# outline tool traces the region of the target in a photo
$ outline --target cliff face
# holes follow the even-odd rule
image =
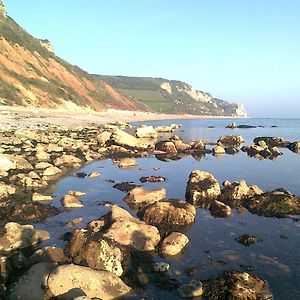
[[[246,113],[244,106],[215,98],[209,93],[197,90],[185,82],[164,79],[162,78],[136,77],[114,76],[100,76],[95,75],[96,78],[106,81],[121,93],[131,99],[142,103],[150,109],[160,112],[169,113],[183,113],[204,115],[225,116],[230,116],[245,117]]]

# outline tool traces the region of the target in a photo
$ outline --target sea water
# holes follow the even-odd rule
[[[62,246],[66,245],[58,238],[62,233],[84,227],[87,222],[98,218],[109,210],[103,205],[108,201],[118,204],[134,214],[123,200],[126,193],[114,189],[111,180],[118,182],[129,181],[140,185],[139,177],[153,175],[166,177],[166,182],[150,183],[141,184],[147,189],[166,188],[168,198],[184,199],[187,180],[191,171],[196,170],[208,171],[214,175],[220,184],[225,180],[231,181],[244,179],[249,184],[256,184],[266,192],[278,188],[283,188],[300,197],[300,155],[281,147],[282,154],[275,160],[260,160],[249,157],[241,151],[235,155],[226,155],[217,158],[210,154],[196,159],[191,156],[187,156],[179,160],[166,162],[157,159],[153,156],[137,159],[138,166],[131,169],[119,169],[110,159],[93,162],[69,174],[48,189],[55,197],[52,203],[63,211],[60,215],[49,218],[37,227],[50,231],[52,239],[45,244]],[[170,264],[170,272],[166,274],[183,285],[192,279],[206,280],[228,270],[235,270],[251,272],[267,280],[275,299],[300,299],[300,220],[287,218],[282,219],[261,217],[245,211],[239,212],[235,210],[229,218],[213,218],[206,209],[197,209],[196,222],[183,232],[189,237],[190,242],[182,255],[174,259],[154,256],[152,261],[163,261]],[[183,126],[173,133],[179,136],[187,143],[197,139],[202,139],[209,142],[216,142],[221,135],[234,134],[242,135],[245,140],[245,145],[251,145],[256,136],[279,136],[290,141],[300,141],[300,119],[202,119],[198,120],[175,120]],[[63,210],[59,199],[70,190],[79,190],[87,193],[81,199],[85,206],[79,209]],[[161,287],[149,285],[145,290],[145,294],[150,294],[152,299],[179,299],[175,291],[169,291]],[[243,234],[256,235],[263,240],[259,243],[247,247],[236,242],[235,238]],[[263,127],[244,129],[226,129],[226,125],[231,122]],[[98,170],[102,175],[95,179],[89,177],[79,178],[73,175],[77,172],[89,173]],[[71,229],[65,224],[77,217],[83,217],[84,221]],[[171,124],[172,120],[144,122],[155,126]],[[191,278],[185,271],[192,267],[197,269],[197,274]]]

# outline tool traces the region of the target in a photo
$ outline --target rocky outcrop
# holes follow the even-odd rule
[[[266,281],[252,274],[244,272],[244,273],[234,271],[224,273],[215,279],[212,279],[205,283],[203,287],[203,293],[202,298],[209,300],[221,299],[220,300],[234,299],[247,300],[256,300],[261,299],[268,300],[272,300],[273,296],[269,290],[268,285]]]
[[[268,217],[272,217],[276,216],[279,217],[283,217],[290,214],[300,214],[300,198],[299,198],[287,191],[283,189],[279,189],[272,191],[257,195],[244,201],[244,206],[251,212],[255,214],[262,215]]]
[[[216,200],[219,196],[221,194],[221,190],[218,182],[211,173],[199,170],[191,171],[187,185],[186,190],[186,200],[192,204],[201,207],[207,207],[211,200]]]

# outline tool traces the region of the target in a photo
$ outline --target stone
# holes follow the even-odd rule
[[[148,138],[153,139],[158,137],[157,131],[155,130],[153,126],[147,126],[143,125],[137,128],[136,129],[136,136],[139,138]]]
[[[62,264],[65,263],[69,263],[70,259],[65,255],[64,250],[65,249],[53,246],[47,246],[34,252],[34,254],[30,256],[29,260],[29,264],[32,265],[39,263],[48,263],[53,262]]]
[[[66,208],[79,208],[84,206],[82,202],[75,196],[74,195],[66,194],[66,196],[65,194],[61,200],[62,205]]]
[[[225,128],[228,128],[233,129],[237,128],[237,124],[233,122],[233,123],[228,124]]]
[[[36,158],[40,161],[49,161],[51,157],[50,154],[49,154],[45,151],[39,150],[38,152],[37,150],[35,157],[36,155]]]
[[[189,242],[189,240],[187,236],[182,233],[178,232],[173,232],[165,238],[162,243],[161,247],[161,251],[163,255],[171,256],[178,255],[185,247]]]
[[[108,131],[104,131],[100,133],[97,137],[97,141],[100,147],[101,146],[105,146],[107,142],[111,137],[112,133]]]
[[[225,204],[219,201],[215,200],[216,201],[212,202],[209,208],[210,212],[211,212],[212,216],[217,217],[222,217],[220,218],[227,217],[230,215],[231,215],[231,208]]]
[[[89,174],[89,177],[92,178],[97,178],[101,176],[101,173],[97,172],[93,172]]]
[[[243,200],[243,205],[252,213],[268,217],[283,217],[290,214],[300,214],[300,198],[299,198],[287,191],[283,189],[275,189],[277,190],[256,195],[251,198]]]
[[[103,237],[111,241],[123,246],[127,247],[132,248],[139,251],[154,251],[156,248],[160,240],[160,235],[158,229],[155,227],[147,224],[135,218],[125,210],[121,208],[116,205],[112,205],[111,211],[108,215],[109,223],[108,228],[103,235]]]
[[[57,152],[55,153],[63,152],[64,150],[64,148],[63,147],[56,144],[50,143],[47,146],[47,151],[51,153],[52,152]]]
[[[226,153],[225,149],[221,146],[218,145],[214,147],[213,148],[212,150],[214,155],[222,155]]]
[[[177,154],[177,150],[175,145],[174,142],[170,141],[159,141],[155,146],[155,150],[163,152],[170,156],[175,156]]]
[[[49,167],[54,167],[53,165],[47,162],[39,162],[35,165],[35,169],[38,170],[44,170],[48,168]]]
[[[168,201],[162,201],[154,203],[148,205],[143,207],[139,213],[139,214],[146,223],[156,226],[159,228],[166,228],[164,227],[176,228],[188,225],[194,223],[196,214],[196,210],[194,206],[190,204],[185,201],[179,200],[170,200]]]
[[[50,166],[51,167],[47,167],[43,172],[43,176],[53,176],[58,174],[62,172],[58,167]]]
[[[195,280],[193,280],[188,283],[189,284],[182,285],[182,286],[178,288],[178,293],[181,298],[189,298],[200,297],[203,293],[203,286],[202,282]]]
[[[54,160],[54,164],[57,168],[58,167],[62,166],[75,168],[80,167],[81,163],[81,159],[78,158],[72,155],[63,155]]]
[[[5,184],[4,182],[0,181],[0,199],[2,199],[6,198],[11,195],[16,193],[16,187],[15,187],[12,185]]]
[[[142,187],[136,187],[133,189],[125,196],[124,201],[129,204],[133,204],[134,205],[151,203],[156,202],[162,200],[166,198],[166,190],[162,188],[163,189],[149,190],[145,189]]]
[[[223,135],[225,136],[221,136],[218,140],[218,144],[219,143],[223,145],[239,145],[245,142],[242,136],[238,135]]]
[[[96,297],[102,299],[115,299],[120,298],[131,291],[131,288],[126,285],[119,277],[114,274],[107,271],[99,271],[84,267],[71,264],[72,265],[64,265],[56,267],[50,274],[47,283],[50,291],[54,297],[64,294],[73,289],[81,289],[89,298]]]
[[[128,149],[147,150],[149,146],[149,144],[142,142],[137,138],[119,129],[115,129],[111,136],[110,141],[113,144],[119,146],[124,147]]]
[[[244,273],[233,271],[231,272],[226,272],[222,274],[218,277],[210,280],[204,284],[203,293],[202,297],[207,300],[224,299],[257,300],[258,299],[271,300],[274,298],[269,290],[268,285],[266,281],[252,274],[244,272]]]
[[[36,192],[32,194],[32,201],[52,201],[53,199],[54,198],[50,195],[44,195]]]
[[[189,178],[186,189],[186,200],[192,204],[201,207],[207,207],[207,201],[214,200],[218,198],[221,193],[221,190],[218,182],[211,173],[205,171],[195,170],[190,173]]]
[[[153,270],[156,272],[162,273],[166,273],[170,268],[170,265],[167,263],[161,262],[157,262],[159,263],[155,263],[153,266]]]
[[[12,160],[11,161],[8,157],[10,156],[0,155],[0,169],[4,171],[8,171],[12,169],[16,169],[16,162]]]
[[[299,154],[300,152],[300,141],[296,141],[298,142],[289,143],[289,145],[287,146],[291,151]]]
[[[144,176],[140,178],[139,181],[143,182],[141,183],[149,182],[153,183],[156,182],[165,182],[166,180],[166,178],[161,176]]]
[[[159,126],[155,127],[155,130],[159,133],[161,133],[172,132],[181,127],[181,125],[177,124],[172,124],[168,126]]]
[[[19,280],[10,287],[10,292],[8,298],[9,300],[22,299],[38,300],[45,299],[45,288],[47,285],[47,280],[50,273],[57,265],[53,263],[37,263],[30,268],[25,274],[21,276]]]
[[[280,147],[287,147],[290,143],[289,141],[285,141],[283,138],[279,137],[257,137],[252,141],[256,144],[258,144],[259,141],[264,141],[268,146],[269,147],[275,147],[273,146]]]
[[[204,141],[200,140],[196,140],[196,141],[192,143],[191,148],[192,150],[197,151],[205,151],[205,145]]]
[[[9,222],[4,226],[5,231],[4,235],[0,237],[0,252],[9,253],[15,250],[26,248],[37,244],[43,240],[49,239],[49,234],[45,231],[39,230],[35,230],[32,225],[22,225],[13,222]]]
[[[120,158],[122,159],[114,160],[115,165],[116,164],[117,164],[119,168],[131,168],[137,166],[138,164],[134,158]]]
[[[250,246],[252,244],[258,243],[262,241],[262,239],[253,235],[243,234],[245,235],[240,236],[234,239],[237,241],[237,242],[245,246]]]
[[[123,182],[121,183],[117,183],[113,185],[113,188],[117,189],[123,192],[128,192],[132,190],[133,189],[138,186],[138,185],[127,182]]]
[[[244,124],[240,124],[242,125],[238,125],[237,128],[242,129],[258,128],[257,127],[257,126],[248,125]]]
[[[69,193],[67,194],[72,195],[78,197],[85,195],[87,193],[80,191],[71,191],[73,190],[67,192]]]

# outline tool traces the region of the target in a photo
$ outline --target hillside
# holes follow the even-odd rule
[[[56,56],[53,52],[53,48],[48,40],[40,40],[33,37],[20,27],[14,20],[7,16],[2,1],[0,1],[0,105],[17,105],[35,107],[64,108],[71,109],[88,108],[99,110],[106,108],[115,108],[133,110],[141,109],[139,104],[124,97],[105,82],[100,80],[95,81],[91,75],[77,67],[70,64]]]
[[[0,105],[54,108],[65,108],[71,110],[79,110],[83,108],[99,110],[110,108],[128,110],[137,110],[176,114],[183,113],[207,115],[245,116],[245,111],[242,106],[214,98],[210,94],[193,89],[190,85],[183,82],[157,78],[92,75],[56,56],[52,44],[46,39],[38,39],[33,37],[22,28],[11,18],[7,15],[5,7],[0,0]]]
[[[238,116],[242,117],[246,116],[246,112],[243,106],[215,98],[208,93],[202,91],[196,90],[191,86],[184,82],[160,78],[140,77],[110,76],[100,75],[94,75],[97,79],[105,81],[126,97],[144,104],[154,111],[176,114],[183,113],[203,115],[228,116]]]

